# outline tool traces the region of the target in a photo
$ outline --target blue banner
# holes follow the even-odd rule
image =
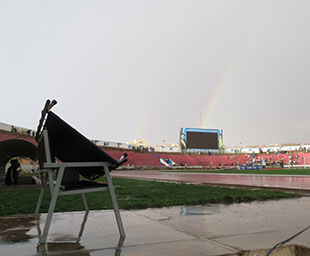
[[[241,165],[240,168],[240,170],[260,170],[264,169],[264,166],[262,165]]]

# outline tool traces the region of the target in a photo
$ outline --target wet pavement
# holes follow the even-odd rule
[[[151,180],[167,181],[180,182],[202,184],[230,185],[237,186],[261,187],[270,188],[277,188],[310,191],[310,175],[265,175],[243,174],[230,174],[190,173],[162,172],[158,171],[151,171],[116,171],[112,172],[112,176],[117,177]]]
[[[310,224],[309,214],[310,210],[310,197],[304,197],[297,199],[290,199],[275,201],[244,203],[228,205],[216,204],[205,206],[187,206],[131,211],[120,211],[126,232],[126,238],[120,241],[113,211],[109,210],[101,211],[92,211],[87,214],[83,212],[65,213],[55,213],[52,222],[47,245],[38,245],[38,236],[47,215],[42,213],[38,219],[33,215],[25,215],[0,217],[0,255],[32,256],[37,255],[89,255],[93,256],[102,255],[142,256],[155,255],[178,255],[183,256],[220,255],[232,253],[241,249],[246,250],[254,249],[269,248],[277,243],[286,239]],[[289,243],[310,246],[310,229]]]

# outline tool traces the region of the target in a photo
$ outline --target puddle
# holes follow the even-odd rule
[[[35,226],[36,226],[35,221],[35,217],[33,216],[27,216],[27,215],[22,217],[12,216],[6,217],[2,217],[0,221],[0,243],[7,242],[23,242],[27,241],[32,238],[33,238],[33,236],[28,234],[29,231]]]
[[[221,205],[219,204],[213,204],[215,205],[195,206],[183,206],[182,208],[181,215],[187,216],[200,215],[212,215],[217,214],[219,213],[221,209]]]

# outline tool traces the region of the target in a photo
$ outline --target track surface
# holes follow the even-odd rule
[[[199,184],[209,184],[239,186],[261,187],[272,188],[276,188],[296,190],[309,191],[310,193],[310,176],[302,175],[263,175],[241,174],[221,174],[199,173],[186,173],[164,172],[150,170],[146,171],[137,170],[135,171],[113,171],[112,176],[116,177],[125,178],[129,178],[149,180],[169,181]]]

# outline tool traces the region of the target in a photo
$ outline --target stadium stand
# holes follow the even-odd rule
[[[159,162],[158,158],[152,153],[140,153],[136,152],[126,151],[128,154],[128,160],[127,165],[139,167],[152,167],[152,166],[156,167],[160,167],[161,165]],[[115,158],[119,158],[122,154],[124,152],[120,151],[105,151],[113,157]]]
[[[262,158],[269,164],[279,162],[283,162],[284,165],[308,165],[310,168],[310,155],[308,145],[304,145],[300,147],[300,150],[293,150],[294,147],[287,146],[282,148],[287,150],[292,149],[292,152],[279,153],[263,151],[263,152],[254,154],[250,153],[237,153],[215,154],[190,154],[166,152],[138,151],[133,150],[131,146],[127,144],[123,147],[120,147],[121,143],[113,143],[111,142],[107,143],[100,141],[93,141],[97,146],[101,147],[113,157],[119,159],[124,152],[128,152],[128,161],[127,166],[142,167],[161,167],[162,165],[157,156],[164,159],[170,159],[178,165],[189,166],[216,167],[222,166],[225,167],[230,167],[238,165],[243,165],[251,162],[254,157],[259,164]],[[33,136],[27,136],[29,129],[18,127],[16,131],[11,130],[12,125],[0,123],[0,141],[19,139],[28,141],[36,145],[36,142]],[[111,147],[115,144],[115,148]]]
[[[17,133],[13,133],[4,131],[1,131],[0,134],[0,141],[15,139],[20,139],[25,140],[31,142],[36,145],[36,142],[34,138],[30,136],[22,135]]]

